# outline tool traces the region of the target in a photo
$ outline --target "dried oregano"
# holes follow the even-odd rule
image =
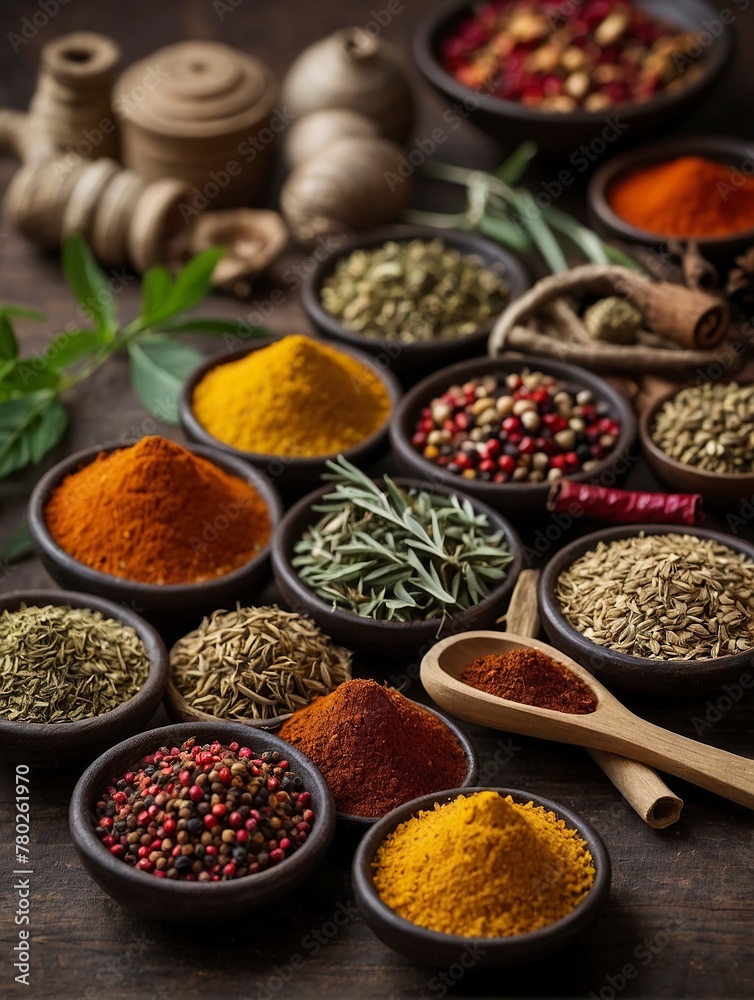
[[[134,696],[145,683],[149,668],[148,654],[136,631],[131,627],[91,609],[62,606],[29,607],[22,605],[18,611],[4,611],[0,618],[0,717],[8,720],[42,723],[61,723],[79,721],[106,713]]]
[[[720,473],[752,473],[754,469],[754,385],[707,383],[700,386],[691,386],[683,389],[660,407],[651,430],[652,439],[671,459],[706,471]]]
[[[629,655],[662,660],[697,660],[729,655],[754,648],[754,564],[746,556],[717,541],[688,534],[648,534],[643,534],[596,545],[559,575],[554,592],[564,617],[582,634],[598,644]]]
[[[327,694],[351,676],[351,653],[335,644],[305,615],[280,610],[277,606],[238,608],[234,611],[217,611],[203,620],[200,626],[177,642],[170,653],[171,684],[192,708],[207,715],[225,719],[266,719],[294,711],[312,701],[315,697]]]
[[[477,513],[469,501],[416,489],[404,490],[385,475],[382,488],[341,457],[328,463],[335,486],[313,510],[323,515],[295,545],[292,563],[303,582],[334,607],[365,617],[398,621],[440,619],[479,603],[507,575],[506,567],[512,560],[503,531],[493,532],[485,515]]]

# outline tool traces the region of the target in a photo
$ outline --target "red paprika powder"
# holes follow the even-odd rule
[[[462,682],[477,689],[507,700],[572,714],[588,714],[596,710],[597,702],[589,687],[568,669],[537,649],[525,647],[513,649],[503,655],[489,655],[473,661],[459,677]]]
[[[463,749],[454,734],[442,721],[395,690],[384,687],[372,680],[353,679],[294,713],[282,726],[278,735],[304,752],[318,765],[333,793],[338,811],[362,817],[379,817],[401,804],[419,796],[462,785],[467,767]]]

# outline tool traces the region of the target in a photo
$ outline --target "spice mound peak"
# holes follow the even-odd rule
[[[92,463],[67,476],[53,492],[44,512],[48,528],[56,542],[79,562],[104,573],[146,584],[182,584],[214,579],[247,564],[268,542],[270,533],[270,514],[264,501],[248,483],[185,448],[158,436],[147,436],[134,445],[99,455]],[[222,531],[212,527],[220,524],[227,525]]]
[[[209,433],[221,441],[243,451],[294,458],[321,457],[352,449],[377,433],[385,424],[390,414],[391,402],[387,388],[375,371],[349,354],[302,335],[290,335],[266,347],[253,351],[240,359],[216,366],[203,377],[194,390],[192,405],[196,418]]]
[[[396,828],[379,848],[374,863],[374,884],[382,900],[403,918],[428,929],[447,934],[488,938],[518,935],[544,928],[566,916],[581,902],[593,884],[595,872],[590,852],[577,830],[569,828],[554,813],[532,803],[520,804],[493,791],[481,791],[419,813]]]
[[[278,735],[303,751],[320,767],[333,793],[338,811],[367,818],[382,816],[402,803],[425,794],[460,785],[466,775],[467,765],[463,750],[454,734],[442,720],[393,689],[383,687],[373,680],[353,679],[341,685],[332,693],[299,710],[283,725]]]

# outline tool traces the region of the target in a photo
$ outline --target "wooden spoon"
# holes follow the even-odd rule
[[[454,716],[493,728],[586,747],[624,756],[670,773],[754,810],[754,761],[702,744],[649,723],[629,711],[585,669],[555,648],[536,639],[507,632],[471,631],[441,640],[430,649],[421,662],[421,681],[435,703]],[[598,703],[597,709],[591,714],[575,715],[508,701],[461,683],[458,677],[473,660],[491,654],[503,655],[514,648],[534,648],[563,664],[589,687]]]
[[[658,829],[665,828],[678,821],[684,804],[651,768],[644,764],[603,750],[591,749],[589,753],[608,778],[644,821],[651,827]],[[519,575],[504,619],[507,631],[523,636],[536,638],[540,631],[540,621],[538,601],[538,586],[540,571],[526,568]]]

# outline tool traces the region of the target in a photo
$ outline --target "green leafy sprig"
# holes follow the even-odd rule
[[[516,149],[506,161],[493,173],[428,160],[422,169],[430,176],[465,187],[467,192],[467,205],[464,212],[451,214],[419,211],[411,211],[406,214],[407,221],[435,227],[478,231],[517,253],[537,251],[553,273],[568,269],[566,252],[577,254],[589,262],[602,264],[613,263],[640,270],[638,262],[618,249],[604,242],[592,231],[564,212],[551,206],[540,207],[531,192],[517,185],[537,151],[535,143],[526,142]]]
[[[13,326],[14,318],[45,319],[41,313],[19,306],[0,304],[0,480],[27,466],[39,463],[62,439],[68,420],[61,396],[85,381],[117,351],[128,352],[132,384],[144,406],[156,417],[168,423],[177,423],[177,399],[183,381],[203,357],[196,349],[174,338],[177,333],[231,334],[249,337],[269,334],[264,328],[240,325],[236,320],[185,317],[181,315],[199,304],[212,289],[211,275],[224,250],[215,248],[192,258],[174,278],[163,266],[154,267],[142,277],[140,314],[124,327],[119,325],[113,292],[108,288],[108,280],[80,235],[72,235],[63,248],[63,270],[84,314],[92,321],[92,327],[64,331],[51,338],[43,354],[22,358]]]
[[[503,532],[493,531],[485,515],[477,513],[469,501],[421,490],[403,490],[385,475],[384,486],[377,485],[340,455],[337,462],[328,462],[334,487],[313,510],[323,515],[296,544],[292,563],[303,582],[334,607],[363,617],[397,621],[441,619],[482,601],[506,574],[506,567],[512,560]]]

